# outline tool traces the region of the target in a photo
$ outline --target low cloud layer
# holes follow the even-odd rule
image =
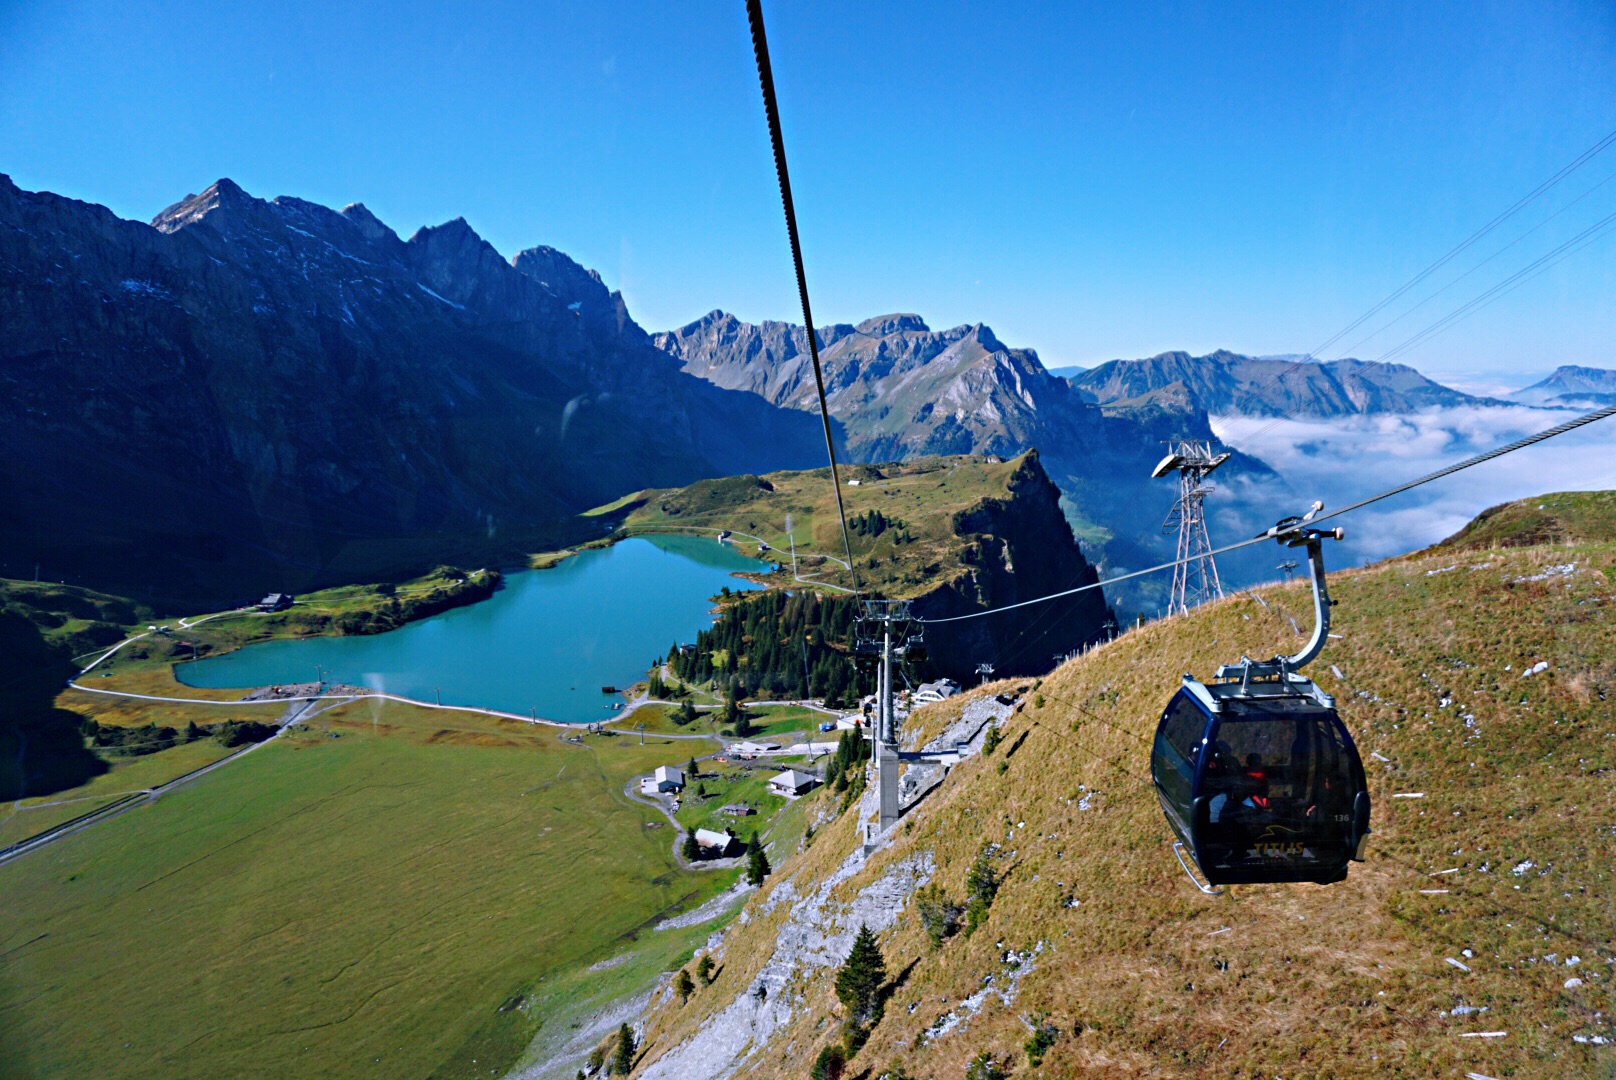
[[[1281,514],[1300,512],[1314,499],[1323,499],[1328,511],[1571,418],[1574,412],[1493,407],[1436,409],[1415,414],[1375,415],[1329,420],[1284,421],[1262,430],[1245,418],[1212,418],[1214,432],[1271,465],[1286,481],[1282,489],[1270,490],[1236,479],[1207,502],[1214,545],[1233,542],[1253,534]],[[1346,529],[1349,537],[1332,560],[1336,565],[1357,564],[1415,550],[1451,536],[1481,511],[1492,505],[1555,491],[1616,488],[1616,418],[1611,418],[1373,505],[1335,521]]]

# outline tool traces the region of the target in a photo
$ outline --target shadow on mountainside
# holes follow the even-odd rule
[[[36,626],[21,615],[0,610],[0,757],[0,795],[8,799],[36,796],[75,787],[108,770],[108,765],[85,746],[80,731],[81,716],[54,705],[55,697],[75,668],[61,650],[50,645]]]

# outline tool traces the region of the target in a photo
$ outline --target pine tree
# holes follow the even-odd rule
[[[619,1027],[616,1048],[612,1059],[610,1073],[619,1076],[627,1076],[632,1069],[636,1046],[634,1034],[626,1022]]]
[[[697,758],[693,757],[689,761],[687,767],[687,778],[692,779],[699,777],[701,775]]]
[[[846,1061],[842,1048],[835,1046],[829,1046],[822,1049],[810,1068],[809,1080],[841,1080],[845,1069]]]
[[[700,856],[700,850],[694,832],[687,832],[681,848],[681,853],[685,860],[692,862],[699,860]]]
[[[848,1008],[851,1022],[862,1027],[878,1018],[880,992],[886,980],[886,969],[884,959],[874,934],[862,923],[848,957],[836,976],[835,988],[838,999]]]
[[[714,964],[710,954],[705,954],[697,961],[696,974],[704,986],[708,986],[712,984]]]
[[[748,883],[754,886],[759,886],[768,875],[773,872],[757,833],[753,832],[747,848],[748,860],[747,878]]]
[[[675,989],[681,1000],[681,1004],[687,1001],[694,992],[695,986],[687,969],[681,969],[675,981]]]
[[[998,890],[1000,882],[992,863],[992,847],[984,842],[967,875],[966,882],[967,896],[966,919],[966,934],[973,933],[985,919]]]
[[[697,718],[697,712],[693,703],[688,699],[682,702],[676,721],[682,726],[694,722]]]

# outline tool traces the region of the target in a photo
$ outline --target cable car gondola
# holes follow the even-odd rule
[[[1321,653],[1331,622],[1320,541],[1341,538],[1341,531],[1304,528],[1323,505],[1317,503],[1305,517],[1285,519],[1267,533],[1286,545],[1307,548],[1316,621],[1309,643],[1297,655],[1220,666],[1216,679],[1204,685],[1189,674],[1162,714],[1152,749],[1152,778],[1168,822],[1179,839],[1173,851],[1199,890],[1211,893],[1221,884],[1299,882],[1333,883],[1345,879],[1348,861],[1360,861],[1370,822],[1370,805],[1361,758],[1330,697],[1297,672]],[[1197,881],[1185,859],[1186,849],[1207,884]]]

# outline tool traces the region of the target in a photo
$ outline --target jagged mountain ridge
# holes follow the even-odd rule
[[[1099,418],[1072,396],[1065,382],[1047,373],[1033,350],[1007,347],[982,323],[934,331],[916,314],[900,313],[821,328],[818,334],[830,410],[846,426],[848,454],[861,461],[898,460],[911,455],[975,453],[1013,455],[1052,436],[1082,444],[1092,441]],[[782,322],[746,323],[727,313],[715,311],[683,328],[653,336],[654,343],[682,362],[686,371],[726,388],[750,391],[777,405],[810,411],[818,407],[804,328]]]
[[[1616,403],[1616,371],[1576,365],[1561,365],[1549,377],[1508,395],[1514,401],[1536,406],[1555,407],[1593,408]]]
[[[1398,364],[1377,364],[1354,359],[1314,362],[1298,357],[1256,357],[1220,350],[1200,357],[1179,350],[1143,359],[1109,361],[1071,378],[1072,384],[1086,399],[1107,405],[1164,401],[1174,408],[1186,401],[1215,415],[1327,418],[1382,412],[1411,412],[1426,408],[1510,404],[1462,393],[1432,381],[1413,368]]]
[[[0,176],[0,372],[7,386],[0,402],[0,562],[20,574],[43,562],[54,575],[140,594],[220,599],[412,566],[467,547],[497,558],[500,537],[543,528],[626,491],[732,473],[815,464],[824,447],[814,419],[684,375],[631,319],[620,295],[562,253],[539,246],[506,261],[461,218],[401,239],[359,203],[340,212],[290,196],[262,201],[225,179],[161,212],[150,225],[118,218],[109,209],[44,192],[27,192]]]

